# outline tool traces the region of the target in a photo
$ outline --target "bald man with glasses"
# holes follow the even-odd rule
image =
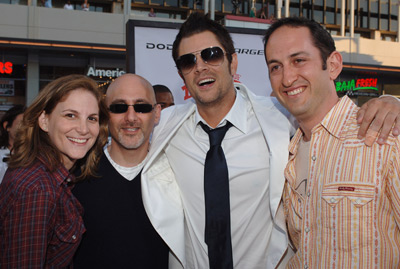
[[[84,208],[84,223],[87,230],[83,238],[74,260],[74,268],[168,268],[168,247],[155,230],[148,218],[142,201],[141,182],[141,172],[144,165],[149,148],[150,136],[155,125],[159,122],[161,108],[156,103],[154,91],[150,83],[139,75],[126,74],[113,81],[109,87],[105,98],[106,104],[109,109],[109,130],[111,137],[110,143],[104,147],[104,154],[100,160],[98,172],[99,177],[89,178],[79,183],[74,187],[73,192]]]

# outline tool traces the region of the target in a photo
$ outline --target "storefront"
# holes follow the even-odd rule
[[[43,46],[30,42],[30,45],[0,45],[0,112],[8,110],[13,104],[30,104],[39,90],[56,78],[70,74],[81,74],[89,76],[98,82],[100,86],[104,91],[115,78],[125,73],[126,68],[125,47],[113,47],[96,49],[92,46],[81,46],[77,48],[71,44],[65,44],[66,48],[60,49],[53,46]],[[371,98],[377,97],[383,94],[389,94],[400,97],[400,68],[391,67],[344,64],[344,69],[336,81],[336,88],[339,96],[348,95],[360,106]]]
[[[26,80],[26,58],[23,52],[18,50],[14,51],[7,49],[2,49],[0,59],[0,111],[5,111],[15,104],[25,104]]]
[[[5,45],[0,47],[0,113],[9,109],[12,105],[19,104],[29,105],[39,90],[53,80],[64,75],[75,74],[79,74],[86,75],[94,79],[102,89],[106,89],[108,84],[117,77],[125,73],[125,49],[122,47],[109,47],[114,50],[79,49],[74,48],[69,44],[72,47],[64,49],[54,48],[51,46],[19,46],[13,47]]]
[[[114,79],[125,73],[125,59],[124,55],[121,57],[107,57],[107,55],[95,55],[75,53],[74,54],[64,55],[41,55],[39,63],[40,66],[39,71],[40,76],[39,84],[41,89],[51,81],[59,77],[70,74],[80,74],[88,76],[96,81],[102,89],[106,89],[108,84]],[[53,63],[59,63],[56,65]]]
[[[370,99],[377,97],[383,94],[389,94],[400,98],[400,68],[376,66],[365,66],[345,64],[342,72],[335,83],[337,92],[339,96],[347,95],[360,106]]]

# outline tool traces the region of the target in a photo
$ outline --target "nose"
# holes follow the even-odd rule
[[[89,131],[88,123],[86,119],[82,119],[79,124],[78,129],[79,134],[84,135],[82,134],[87,134]]]
[[[137,118],[137,111],[136,113],[133,106],[128,106],[128,109],[126,113],[125,112],[125,117],[126,121],[130,122],[134,122]]]
[[[283,74],[282,83],[284,87],[289,87],[293,85],[293,84],[297,79],[297,75],[294,69],[295,68],[289,67],[291,66],[287,66],[283,68]]]
[[[200,54],[197,54],[196,57],[196,63],[194,69],[195,67],[195,71],[200,72],[209,68],[208,64],[206,63],[205,63]]]

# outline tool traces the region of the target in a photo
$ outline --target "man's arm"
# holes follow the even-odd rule
[[[377,137],[380,132],[379,137],[377,142],[380,144],[384,144],[388,137],[391,131],[393,135],[398,136],[400,133],[400,101],[396,98],[392,96],[384,96],[380,98],[375,98],[370,100],[362,106],[358,113],[357,121],[361,125],[358,133],[358,137],[360,138],[366,137],[365,142],[366,146],[371,146]],[[394,128],[392,128],[394,124]]]

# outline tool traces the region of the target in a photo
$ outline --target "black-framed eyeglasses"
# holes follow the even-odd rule
[[[153,110],[155,105],[142,103],[130,105],[121,103],[123,104],[111,104],[109,107],[110,112],[117,114],[119,114],[127,112],[129,106],[133,106],[135,112],[138,113],[148,113],[152,111]]]
[[[180,56],[176,61],[177,67],[181,73],[185,75],[191,72],[194,67],[195,66],[197,61],[197,56],[195,56],[200,54],[200,55],[202,59],[205,63],[213,66],[217,66],[221,65],[224,61],[225,52],[224,52],[222,48],[215,46],[216,47],[211,47]]]

